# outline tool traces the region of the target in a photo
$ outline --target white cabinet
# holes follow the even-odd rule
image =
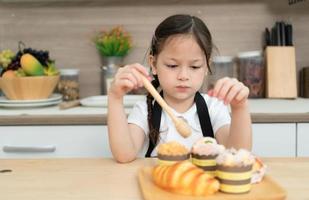
[[[84,126],[0,126],[0,158],[47,158],[92,157],[111,157],[111,154],[108,141],[107,126],[94,125],[88,126],[82,125]]]
[[[309,123],[298,123],[297,126],[297,156],[302,157],[308,157],[309,155]]]
[[[296,123],[272,123],[270,124],[253,124],[253,152],[259,156],[266,157],[296,157]],[[309,148],[307,148],[307,152],[309,152]],[[309,139],[309,136],[306,137]]]

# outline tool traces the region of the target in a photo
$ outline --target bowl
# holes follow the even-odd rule
[[[1,77],[0,80],[0,87],[2,91],[6,97],[7,98],[11,100],[29,100],[46,99],[50,97],[53,92],[59,80],[59,75],[57,76],[39,76],[17,77]]]

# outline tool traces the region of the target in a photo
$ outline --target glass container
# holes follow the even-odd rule
[[[249,98],[261,98],[265,96],[265,64],[261,51],[249,51],[247,52],[242,52],[238,54],[237,59],[237,68],[239,79],[242,82],[250,89]]]
[[[66,101],[70,101],[74,100],[79,99],[79,69],[60,69],[60,79],[58,85],[58,92],[60,92],[63,96],[63,100]]]

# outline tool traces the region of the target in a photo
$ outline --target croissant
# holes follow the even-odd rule
[[[219,181],[210,175],[206,173],[200,168],[196,167],[195,165],[188,161],[181,161],[183,162],[178,162],[172,165],[159,165],[155,167],[152,173],[153,179],[155,184],[164,189],[168,191],[176,193],[185,195],[200,196],[206,196],[214,193],[218,191],[219,187]]]

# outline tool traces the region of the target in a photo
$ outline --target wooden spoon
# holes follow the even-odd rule
[[[172,110],[164,100],[153,86],[145,76],[141,75],[141,78],[143,82],[144,86],[154,98],[160,105],[168,114],[172,120],[174,124],[177,131],[185,138],[191,135],[191,129],[184,119],[183,118],[179,118],[175,116]]]

